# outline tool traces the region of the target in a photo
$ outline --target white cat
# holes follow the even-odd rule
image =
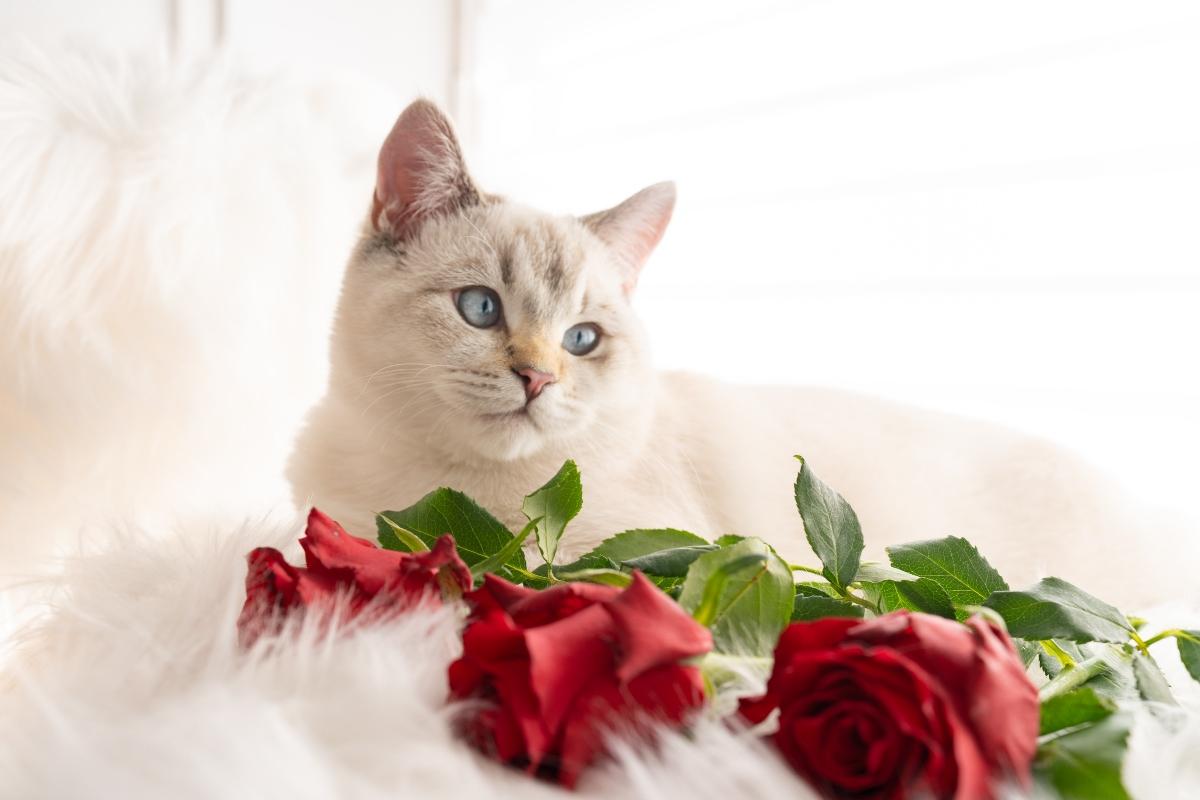
[[[361,536],[374,538],[373,511],[407,507],[438,485],[463,489],[514,529],[523,523],[520,499],[551,477],[566,458],[576,459],[584,480],[585,506],[561,545],[560,561],[579,554],[615,532],[637,527],[679,527],[710,537],[733,532],[764,537],[792,562],[814,564],[792,497],[796,452],[853,504],[863,525],[870,556],[881,557],[884,544],[955,534],[971,539],[1013,584],[1023,584],[1051,571],[1098,593],[1134,602],[1181,592],[1156,580],[1177,558],[1135,553],[1162,530],[1119,510],[1115,489],[1085,465],[1050,445],[996,427],[836,391],[733,386],[690,375],[656,373],[650,362],[645,333],[631,303],[639,273],[668,225],[676,195],[672,183],[655,184],[606,211],[579,218],[541,213],[479,190],[470,178],[449,122],[431,103],[417,100],[402,113],[380,152],[373,208],[346,271],[334,332],[330,386],[299,440],[289,471],[299,502],[316,504]],[[730,330],[751,348],[750,333]]]

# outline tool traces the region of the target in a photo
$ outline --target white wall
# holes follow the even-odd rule
[[[115,49],[163,48],[177,56],[201,55],[225,46],[250,70],[332,78],[355,76],[391,94],[397,107],[419,93],[445,103],[451,100],[453,53],[457,40],[454,24],[456,4],[445,0],[293,0],[110,0],[101,3],[82,0],[0,0],[0,46],[15,38],[106,46]]]
[[[682,192],[676,220],[638,288],[662,364],[753,382],[793,382],[840,386],[996,420],[1050,436],[1104,461],[1159,497],[1189,498],[1200,478],[1192,453],[1200,449],[1200,238],[1200,7],[1193,3],[1031,2],[984,4],[953,0],[829,2],[612,2],[588,6],[543,0],[478,0],[471,23],[464,87],[472,164],[486,186],[554,210],[589,211],[659,179],[676,178]]]

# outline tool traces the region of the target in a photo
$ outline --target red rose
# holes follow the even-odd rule
[[[310,513],[305,534],[300,540],[306,558],[306,568],[292,567],[275,548],[257,548],[248,555],[249,566],[246,582],[246,600],[237,623],[242,644],[248,646],[262,634],[276,630],[283,612],[317,606],[329,609],[337,595],[345,594],[349,616],[357,615],[369,602],[375,610],[403,607],[430,598],[440,597],[441,591],[456,596],[470,589],[473,583],[470,571],[458,556],[452,535],[447,534],[439,538],[430,552],[406,553],[382,549],[370,541],[352,536],[325,514],[314,508]]]
[[[993,785],[1009,779],[1028,785],[1030,763],[1036,748],[1039,720],[1038,697],[1007,634],[979,616],[963,624],[920,613],[895,612],[872,620],[832,619],[792,624],[782,636],[776,650],[774,667],[764,697],[743,701],[740,713],[751,723],[761,722],[777,707],[781,712],[774,742],[792,766],[818,788],[831,795],[860,798],[902,798],[910,796],[978,800],[993,797]]]
[[[463,637],[464,655],[449,667],[449,680],[452,697],[490,700],[467,721],[468,732],[478,747],[502,760],[573,786],[581,771],[602,752],[605,734],[615,728],[644,733],[650,721],[678,726],[705,701],[700,669],[678,663],[711,650],[711,634],[639,573],[634,573],[632,584],[626,589],[583,583],[563,583],[538,592],[487,574],[483,587],[467,596],[475,608]]]

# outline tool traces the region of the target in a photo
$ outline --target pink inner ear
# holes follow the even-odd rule
[[[672,214],[673,206],[668,206],[665,210],[647,219],[647,224],[638,227],[631,232],[625,244],[627,257],[633,267],[629,275],[622,285],[626,295],[631,294],[635,288],[641,271],[649,257],[664,235]]]
[[[469,184],[454,135],[448,121],[434,105],[424,100],[418,100],[408,106],[397,120],[380,150],[371,219],[376,230],[389,232],[401,239],[409,235],[420,221],[453,205]]]
[[[600,214],[596,231],[604,239],[619,253],[630,268],[621,285],[627,296],[635,289],[641,271],[649,257],[664,235],[673,213],[675,198],[675,185],[669,182],[654,185],[637,193],[616,207]]]

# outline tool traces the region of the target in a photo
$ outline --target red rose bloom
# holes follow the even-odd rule
[[[372,608],[383,611],[440,596],[438,589],[456,596],[470,589],[473,583],[470,571],[458,556],[452,535],[447,534],[439,538],[430,552],[407,553],[381,549],[371,542],[351,535],[325,514],[314,508],[310,513],[305,534],[300,540],[306,558],[306,568],[292,567],[275,548],[257,548],[248,555],[249,566],[246,582],[246,599],[238,621],[239,634],[243,645],[248,646],[261,635],[276,630],[284,612],[318,606],[329,609],[338,593],[346,595],[348,615],[354,616],[370,603]]]
[[[1036,748],[1039,720],[1038,697],[1007,634],[979,616],[963,624],[920,613],[895,612],[872,620],[832,619],[792,624],[781,637],[765,696],[743,702],[740,713],[751,723],[761,722],[777,707],[781,712],[774,741],[786,759],[817,788],[835,797],[876,798],[926,797],[983,800],[992,797],[995,783],[1011,779],[1028,786],[1030,764]]]
[[[705,701],[700,669],[678,663],[711,650],[711,634],[639,573],[634,573],[632,584],[626,589],[583,583],[561,583],[541,592],[518,586],[488,574],[483,587],[467,596],[475,609],[463,637],[464,655],[449,667],[449,683],[452,697],[490,700],[467,721],[468,733],[478,747],[504,761],[573,786],[581,771],[603,751],[605,734],[616,728],[644,734],[647,721],[679,725]]]

